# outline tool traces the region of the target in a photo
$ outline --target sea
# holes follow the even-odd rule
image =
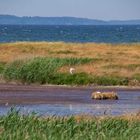
[[[85,43],[89,42],[102,43],[136,43],[140,42],[140,25],[108,25],[102,26],[104,25],[94,26],[75,26],[69,25],[71,26],[66,25],[68,26],[44,25],[0,25],[0,42],[2,43],[9,42],[28,41],[38,41],[59,42],[70,42]]]

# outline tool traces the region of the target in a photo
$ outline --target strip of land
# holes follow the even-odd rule
[[[77,43],[50,42],[19,42],[17,43],[8,43],[0,44],[0,70],[1,76],[6,67],[11,64],[12,67],[8,67],[8,71],[5,77],[9,80],[22,82],[29,83],[27,82],[46,84],[44,83],[53,84],[81,85],[121,85],[140,86],[140,43],[134,44],[105,44],[87,43],[83,44]],[[60,62],[61,66],[59,65],[55,70],[55,74],[51,80],[43,80],[44,76],[41,80],[33,76],[37,74],[33,71],[31,74],[31,70],[27,69],[28,64],[23,66],[23,61],[27,61],[34,60],[34,59],[38,57],[40,59],[35,63],[31,61],[30,68],[36,69],[33,67],[39,63],[44,68],[43,64],[44,64],[48,57],[51,62],[56,62],[53,66],[52,64],[51,67],[56,66],[57,62],[58,62]],[[16,67],[21,66],[21,70],[26,69],[26,75],[22,76],[23,72],[18,75],[12,75],[13,71],[19,70],[13,68],[13,65]],[[69,70],[72,66],[75,68],[75,76],[69,76]],[[32,73],[33,80],[28,78]],[[81,75],[84,78],[80,80]],[[42,60],[43,57],[46,60]],[[18,64],[14,63],[18,61]],[[42,75],[46,75],[43,73],[42,71]],[[5,80],[1,78],[3,80]]]

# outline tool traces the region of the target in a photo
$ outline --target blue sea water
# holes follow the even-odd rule
[[[57,41],[72,42],[83,42],[81,43],[89,42],[108,43],[133,43],[140,42],[140,25],[128,26],[130,25],[124,25],[122,26],[118,25],[94,26],[50,26],[46,25],[41,26],[35,25],[0,25],[0,42],[7,42],[26,41],[49,41],[53,42]]]

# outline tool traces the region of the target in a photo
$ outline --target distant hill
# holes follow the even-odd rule
[[[140,20],[126,20],[122,21],[118,20],[114,20],[112,21],[108,21],[108,24],[113,25],[140,25]]]
[[[136,20],[120,21],[116,20],[112,21],[108,21],[98,20],[83,18],[67,17],[36,17],[38,16],[34,17],[21,17],[10,15],[0,15],[0,24],[3,25],[3,24],[10,25],[140,25],[140,20]]]

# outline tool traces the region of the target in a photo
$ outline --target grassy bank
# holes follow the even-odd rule
[[[80,85],[123,85],[140,86],[140,44],[100,44],[88,43],[84,44],[68,43],[60,43],[62,42],[56,43],[42,42],[30,43],[24,42],[22,43],[12,43],[0,44],[0,73],[6,80],[11,81],[11,80],[15,81],[19,81],[23,83],[29,83],[52,84],[57,84]],[[76,69],[75,74],[71,75],[70,76],[69,71],[70,67],[74,67]]]
[[[139,140],[140,138],[140,123],[139,116],[123,117],[98,117],[100,118],[92,117],[79,117],[81,116],[63,118],[57,117],[41,118],[37,117],[34,115],[26,115],[28,116],[19,115],[18,111],[13,111],[8,114],[8,115],[1,117],[0,118],[0,139],[5,140],[5,139],[18,140],[30,140],[28,139],[40,140],[44,139],[51,140],[92,140],[107,140],[111,139],[118,140],[129,140],[127,139],[135,140]]]
[[[48,84],[65,85],[63,84],[70,85],[93,85],[91,84],[98,85],[128,85],[129,81],[127,78],[120,77],[106,76],[102,76],[90,75],[86,73],[77,73],[73,74],[60,72],[59,69],[64,66],[69,66],[69,67],[78,65],[82,65],[88,63],[90,63],[95,60],[94,59],[88,58],[33,58],[35,59],[23,60],[19,60],[9,64],[10,65],[6,65],[2,72],[3,76],[3,78],[9,81],[17,81],[30,84],[31,83]]]

